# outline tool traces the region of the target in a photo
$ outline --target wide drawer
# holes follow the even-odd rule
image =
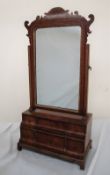
[[[76,152],[78,153],[82,153],[84,150],[84,140],[78,139],[72,137],[68,137],[65,135],[59,135],[52,132],[50,133],[44,130],[40,130],[30,129],[23,127],[25,128],[21,128],[21,134],[22,142],[23,142],[27,144],[31,144],[35,146],[40,145],[46,148],[46,147],[49,148],[49,147],[52,148],[57,151],[61,151],[66,153],[68,156],[68,154],[72,155]]]
[[[26,116],[28,115],[23,115],[23,124],[28,125],[31,127],[32,126],[33,128],[33,126],[37,127],[35,126],[43,127],[47,128],[54,129],[61,131],[62,131],[66,132],[64,131],[72,132],[81,133],[83,136],[85,133],[86,127],[82,125],[74,124],[74,121],[73,123],[67,122],[50,120],[45,118],[38,117],[28,116],[30,115]]]

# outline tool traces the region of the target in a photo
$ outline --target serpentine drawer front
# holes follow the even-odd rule
[[[38,117],[40,116],[35,117],[27,115],[23,115],[23,121],[25,125],[27,125],[31,127],[36,127],[47,128],[47,129],[59,131],[66,132],[69,134],[74,134],[72,135],[76,134],[78,135],[79,133],[79,137],[84,137],[84,135],[86,131],[85,126],[79,125],[81,124],[77,125],[79,124],[74,124],[74,121],[72,124],[69,120],[69,122],[64,122],[57,120],[52,119],[51,115],[50,118],[51,116],[51,120],[47,118],[45,117],[47,116]]]

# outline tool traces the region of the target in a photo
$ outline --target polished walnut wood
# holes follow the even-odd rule
[[[81,169],[84,169],[86,156],[88,152],[91,147],[91,131],[92,115],[87,112],[87,103],[88,81],[89,55],[89,44],[87,44],[87,36],[91,32],[89,28],[91,24],[94,20],[94,16],[89,14],[89,20],[87,20],[83,17],[79,15],[77,11],[74,14],[59,7],[52,9],[42,17],[38,16],[36,18],[30,25],[28,21],[25,21],[25,27],[27,28],[28,32],[27,36],[29,37],[30,44],[28,47],[29,69],[29,75],[30,97],[30,108],[22,114],[22,120],[20,128],[20,139],[18,143],[18,150],[22,150],[22,148],[25,148],[50,155],[65,159],[79,164]],[[41,105],[37,104],[36,70],[36,61],[37,57],[36,44],[36,30],[40,28],[57,27],[62,27],[65,26],[81,26],[81,37],[80,60],[80,87],[79,104],[79,108],[76,112],[74,109],[59,108],[51,106]]]

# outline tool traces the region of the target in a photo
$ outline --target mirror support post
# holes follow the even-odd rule
[[[32,66],[31,55],[30,56],[31,52],[31,47],[29,44],[28,49],[28,62],[29,76],[29,88],[30,100],[30,104],[29,111],[33,111],[35,109],[34,98],[34,92],[32,88],[33,88],[32,85],[33,83],[32,82],[34,77],[32,75],[32,68],[33,64]]]

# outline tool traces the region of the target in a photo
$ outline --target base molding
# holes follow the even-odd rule
[[[77,164],[81,167],[79,168],[83,170],[85,169],[85,161],[86,161],[85,159],[89,150],[90,148],[91,150],[91,146],[92,142],[91,139],[88,145],[87,149],[83,156],[83,159],[77,159],[73,157],[68,156],[64,154],[59,154],[54,152],[48,151],[50,150],[42,149],[40,147],[40,150],[37,146],[33,146],[28,144],[22,144],[21,141],[18,142],[17,147],[18,151],[22,151],[20,150],[25,149],[33,151],[38,153],[43,154],[57,158],[60,158],[58,159],[69,161]]]

